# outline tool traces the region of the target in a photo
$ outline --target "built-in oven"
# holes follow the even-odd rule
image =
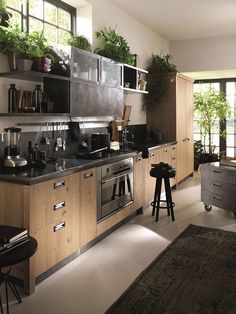
[[[133,202],[133,158],[127,158],[120,161],[108,164],[102,166],[97,168],[97,221],[98,221],[111,214],[119,210],[123,207]]]

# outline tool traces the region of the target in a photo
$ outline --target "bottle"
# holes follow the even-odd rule
[[[8,112],[11,113],[18,112],[17,97],[17,89],[15,88],[15,84],[10,84],[10,88],[8,90]]]
[[[38,112],[42,112],[43,93],[42,88],[41,90],[41,85],[36,85],[34,90],[33,93],[33,107],[35,107],[35,111]]]
[[[27,159],[29,164],[33,162],[33,149],[32,142],[30,141],[28,142],[27,153]]]
[[[38,144],[36,142],[33,148],[33,160],[34,162],[38,162],[40,158],[40,148]]]

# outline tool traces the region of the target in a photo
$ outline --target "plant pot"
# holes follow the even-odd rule
[[[37,57],[33,58],[33,64],[32,68],[35,72],[36,71],[47,73],[51,71],[51,59],[46,57]]]
[[[205,154],[201,154],[201,158],[200,163],[207,163],[219,161],[219,158],[218,154],[208,153],[203,153]]]
[[[31,70],[33,62],[33,60],[28,59],[24,58],[20,58],[16,60],[16,67],[18,71],[25,71],[27,72]]]
[[[24,57],[21,53],[17,53],[15,52],[8,55],[8,57],[9,67],[10,71],[14,71],[17,70],[17,60]]]

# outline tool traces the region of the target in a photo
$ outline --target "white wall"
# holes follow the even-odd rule
[[[236,35],[231,35],[229,36],[200,39],[196,40],[174,41],[170,43],[170,52],[173,57],[173,61],[177,66],[180,72],[212,71],[223,70],[231,70],[236,69]]]
[[[145,69],[148,60],[152,53],[156,54],[169,52],[169,42],[158,35],[148,28],[143,24],[139,22],[129,15],[112,4],[105,0],[87,0],[93,7],[93,32],[98,31],[109,26],[113,28],[117,27],[116,29],[119,35],[123,36],[127,41],[132,52],[137,54],[137,66]],[[125,95],[125,104],[132,105],[130,124],[139,124],[146,123],[146,113],[142,109],[142,95],[133,95]],[[95,37],[93,46],[96,47],[96,40]]]

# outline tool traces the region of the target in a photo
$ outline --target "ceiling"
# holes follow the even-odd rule
[[[236,0],[153,0],[107,0],[123,10],[141,22],[166,39],[170,41],[203,38],[236,34]]]

